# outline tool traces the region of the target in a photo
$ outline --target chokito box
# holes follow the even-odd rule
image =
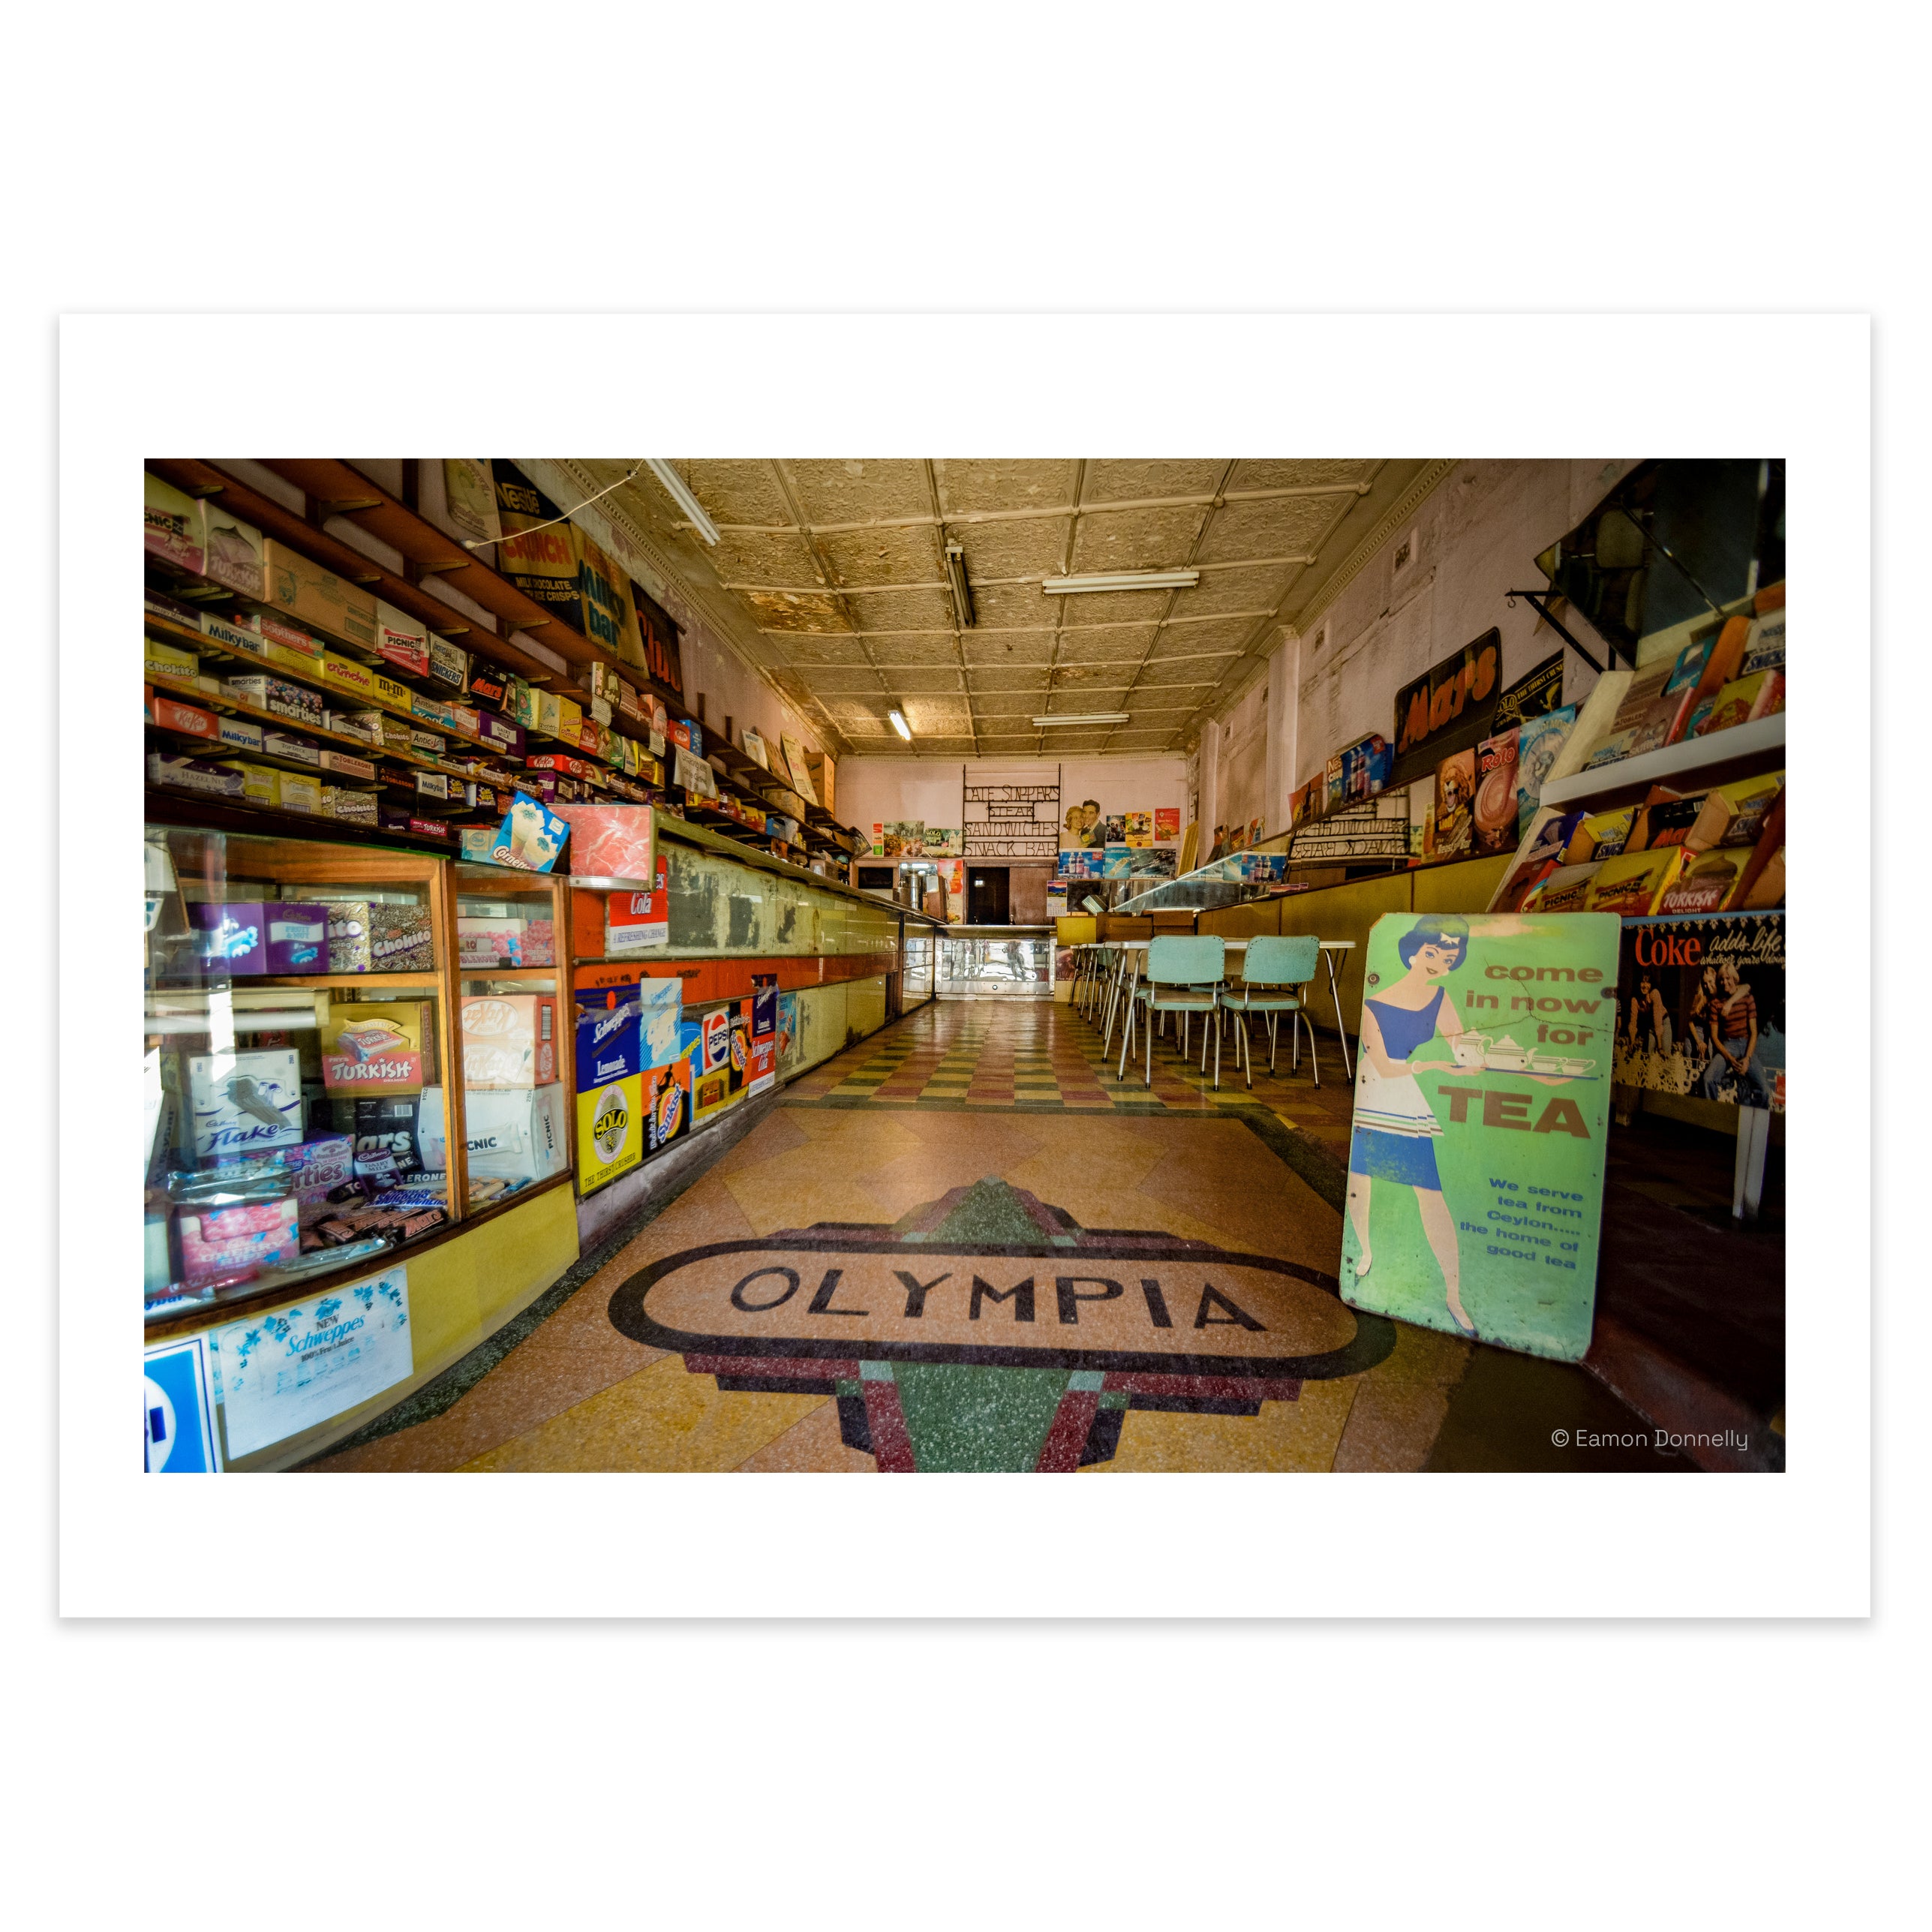
[[[460,1023],[465,1088],[470,1089],[504,1089],[542,1086],[556,1081],[555,999],[550,994],[475,995],[461,1002]]]

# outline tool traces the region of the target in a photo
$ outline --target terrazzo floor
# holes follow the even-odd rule
[[[1640,1427],[1630,1411],[1584,1372],[1348,1311],[1335,1293],[1351,1096],[1328,1038],[1322,1089],[1281,1061],[1248,1091],[1224,1051],[1220,1092],[1162,1041],[1151,1088],[1103,1063],[1098,1030],[1065,1004],[951,1002],[930,1005],[792,1083],[769,1116],[632,1238],[518,1345],[443,1404],[419,1397],[309,1468],[323,1471],[1227,1471],[1576,1468],[1548,1445],[1553,1429]],[[1591,1467],[1670,1470],[1685,1465],[1649,1450],[1595,1458]]]

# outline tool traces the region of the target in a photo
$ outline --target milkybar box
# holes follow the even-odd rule
[[[416,790],[419,797],[430,797],[446,803],[450,796],[449,780],[443,773],[418,770],[413,774]]]
[[[218,719],[218,735],[220,743],[233,750],[259,753],[264,749],[264,727],[251,720],[223,717]]]
[[[427,675],[430,669],[431,660],[427,626],[380,599],[376,604],[375,648],[382,657],[415,675]]]
[[[206,576],[258,601],[264,596],[263,536],[260,530],[239,518],[215,500],[203,503],[206,554],[203,572]]]
[[[228,649],[258,657],[266,654],[266,641],[254,613],[239,611],[221,615],[212,611],[201,613],[198,626],[211,642]]]
[[[206,560],[205,516],[203,503],[152,474],[144,472],[144,546],[147,552],[182,569],[199,574],[203,572]]]
[[[371,594],[271,539],[264,542],[264,602],[277,611],[347,643],[367,649],[374,648],[377,613],[376,600]]]
[[[335,1007],[324,1035],[322,1057],[324,1084],[331,1095],[404,1095],[419,1092],[424,1084],[423,1024],[429,1008],[421,1002],[389,1004],[356,1003]]]
[[[472,996],[461,1002],[461,1026],[465,1087],[497,1090],[545,1086],[557,1079],[554,997],[546,994]]]
[[[297,1052],[293,1049],[274,1049],[189,1056],[188,1062],[194,1153],[200,1162],[297,1145],[302,1139],[300,1081]]]

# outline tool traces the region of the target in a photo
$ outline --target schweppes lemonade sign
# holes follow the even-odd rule
[[[1343,1306],[1332,1277],[1296,1263],[1139,1231],[1083,1230],[1062,1212],[990,1179],[953,1192],[888,1227],[831,1224],[710,1245],[663,1257],[621,1285],[609,1306],[613,1324],[634,1341],[681,1354],[688,1372],[714,1375],[721,1390],[820,1392],[838,1398],[843,1439],[874,1455],[882,1471],[949,1469],[1068,1470],[1111,1458],[1126,1414],[1137,1408],[1256,1415],[1263,1401],[1297,1399],[1303,1381],[1362,1372],[1387,1356],[1395,1340],[1390,1324]]]

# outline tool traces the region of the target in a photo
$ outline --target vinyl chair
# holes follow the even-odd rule
[[[1220,998],[1224,1010],[1233,1014],[1239,1028],[1248,1088],[1252,1086],[1251,1053],[1247,1023],[1249,1017],[1266,1014],[1270,1037],[1269,1071],[1274,1071],[1278,1017],[1283,1013],[1291,1014],[1294,1064],[1298,1068],[1300,1028],[1307,1029],[1315,1086],[1321,1085],[1314,1032],[1306,1012],[1306,989],[1315,977],[1320,961],[1320,939],[1314,936],[1256,937],[1250,941],[1243,960],[1240,987],[1224,990]]]
[[[1225,949],[1223,940],[1217,936],[1155,937],[1149,943],[1146,979],[1134,996],[1146,1008],[1145,1085],[1151,1086],[1152,1044],[1157,1014],[1171,1012],[1180,1015],[1184,1028],[1191,1015],[1200,1012],[1206,1023],[1214,1014],[1221,996],[1221,983],[1224,972]],[[1216,1033],[1215,1080],[1218,1088],[1220,1050]]]

